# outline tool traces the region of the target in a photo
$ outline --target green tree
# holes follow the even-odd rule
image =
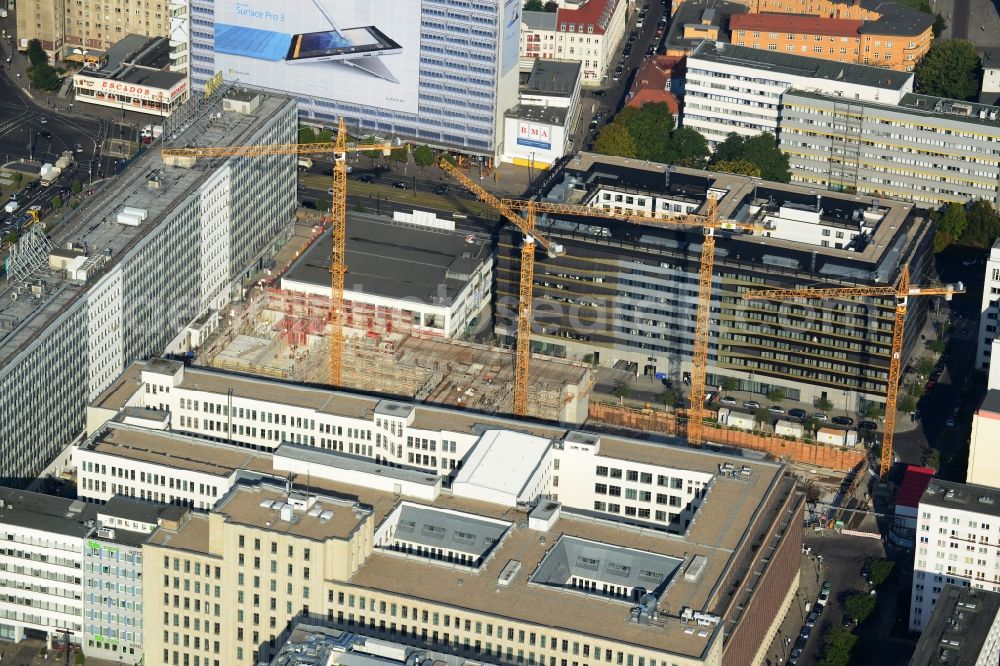
[[[924,465],[933,469],[936,471],[940,469],[941,463],[941,453],[939,449],[935,448],[930,448],[927,452],[925,458]]]
[[[937,13],[932,27],[932,31],[934,39],[937,40],[940,36],[947,28],[947,23],[943,16],[939,13]]]
[[[402,163],[407,163],[409,160],[409,151],[406,146],[399,148],[391,150],[390,155],[390,159]]]
[[[670,153],[671,133],[675,128],[674,118],[666,103],[650,103],[639,108],[626,107],[614,117],[614,123],[623,125],[635,141],[637,148],[637,158],[664,163],[671,157]]]
[[[363,151],[361,154],[370,160],[370,165],[374,165],[376,161],[381,159],[383,155],[382,151],[378,150],[370,150],[368,151]],[[363,138],[361,142],[369,144],[378,143],[377,139],[374,136],[370,135]]]
[[[748,160],[741,159],[739,160],[728,160],[714,163],[707,168],[712,171],[729,173],[754,177],[761,177],[761,171],[759,167]]]
[[[539,12],[544,11],[544,6],[542,0],[527,0],[523,7],[524,11],[537,11]]]
[[[80,650],[76,650],[76,655],[74,659],[77,666],[81,666],[81,665],[85,664],[85,658],[84,653]]]
[[[712,165],[749,162],[759,170],[759,176],[764,179],[779,182],[789,182],[791,177],[788,156],[780,152],[774,134],[766,132],[753,137],[744,137],[731,132],[724,141],[717,146],[712,158]],[[722,171],[728,169],[716,169]]]
[[[37,67],[43,64],[48,64],[49,60],[47,55],[42,47],[40,40],[36,39],[31,39],[28,43],[26,51],[31,67]]]
[[[783,390],[778,388],[771,388],[767,393],[767,399],[773,403],[779,403],[785,399],[785,394]]]
[[[71,192],[74,194],[79,194],[82,189],[82,185],[78,180],[74,180],[71,184]]]
[[[612,395],[619,398],[621,406],[623,404],[625,399],[629,397],[631,393],[631,389],[627,380],[621,379],[616,381],[611,390]]]
[[[868,561],[870,583],[873,588],[877,588],[881,587],[891,574],[893,569],[894,563],[890,560],[882,558],[878,558]]]
[[[298,132],[298,143],[317,143],[317,138],[315,130],[311,126],[300,125]]]
[[[637,147],[636,142],[626,127],[616,122],[611,122],[602,129],[594,143],[594,151],[601,154],[633,158],[637,157]]]
[[[988,250],[1000,236],[1000,215],[987,200],[977,199],[969,205],[966,215],[967,224],[961,237],[961,244]]]
[[[671,135],[669,160],[665,162],[693,168],[703,168],[707,162],[710,153],[706,138],[694,129],[682,127],[674,130]]]
[[[666,389],[657,396],[657,400],[665,406],[669,408],[675,407],[679,401],[679,397],[675,389]]]
[[[915,70],[915,88],[918,93],[962,100],[975,100],[978,96],[982,71],[981,62],[975,46],[967,40],[949,39],[934,42]]]
[[[864,409],[864,416],[870,419],[878,418],[884,416],[884,407],[878,403],[872,402],[867,402]]]
[[[367,208],[361,202],[357,202],[353,207],[353,211],[360,213],[365,213],[367,212]]]
[[[727,377],[722,380],[722,386],[724,391],[729,392],[737,390],[739,386],[739,381],[734,378]]]
[[[322,197],[316,200],[316,206],[319,211],[325,212],[329,212],[331,207],[331,201],[325,198],[326,197]]]
[[[919,375],[926,377],[931,374],[935,365],[933,360],[927,356],[920,356],[915,363],[915,368]]]
[[[858,641],[858,637],[844,627],[835,627],[826,634],[823,650],[823,656],[820,666],[848,666],[851,662],[853,652]]]
[[[326,129],[322,129],[317,133],[316,137],[318,142],[323,143],[332,143],[334,140],[334,134],[332,130]]]
[[[13,176],[13,179],[15,183],[19,185],[23,180],[23,174],[20,172],[15,172]]]
[[[556,13],[558,9],[558,3],[554,0],[548,0],[544,6],[544,11],[548,13]]]
[[[846,614],[855,619],[860,624],[864,623],[874,610],[877,602],[875,597],[869,594],[860,592],[856,592],[847,597],[844,603],[844,607]]]
[[[52,198],[52,204],[53,208],[57,210],[62,207],[63,203],[61,196],[57,195]]]
[[[913,412],[916,408],[916,400],[910,395],[904,395],[897,400],[897,411],[904,413],[908,413]]]
[[[40,64],[30,67],[28,71],[28,76],[35,87],[40,89],[49,91],[57,89],[61,85],[62,81],[57,71],[45,62]]]
[[[815,399],[813,405],[818,409],[823,412],[827,412],[833,409],[833,404],[828,398],[820,397]]]
[[[754,410],[754,415],[755,421],[759,427],[763,427],[768,421],[770,414],[766,408],[761,407]]]
[[[422,145],[417,147],[413,151],[414,162],[420,167],[422,172],[427,166],[433,165],[436,160],[434,151],[428,145]]]
[[[939,253],[957,241],[963,234],[968,223],[964,206],[958,203],[950,203],[942,211],[933,213],[931,217],[932,221],[936,222],[936,230],[934,240],[934,251]]]

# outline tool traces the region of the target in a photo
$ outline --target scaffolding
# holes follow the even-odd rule
[[[48,258],[54,246],[37,225],[33,225],[10,247],[7,262],[7,272],[10,283],[21,286],[33,279],[50,275],[54,273],[48,266]]]

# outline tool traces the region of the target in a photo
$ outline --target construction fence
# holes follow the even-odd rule
[[[704,433],[705,440],[715,444],[763,452],[784,460],[845,472],[855,468],[864,458],[864,450],[856,450],[754,433],[721,427],[716,424],[706,423]],[[686,417],[670,412],[648,408],[639,409],[612,403],[590,401],[589,410],[589,419],[594,422],[637,430],[661,433],[681,437],[685,435]]]

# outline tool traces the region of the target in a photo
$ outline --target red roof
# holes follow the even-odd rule
[[[672,69],[678,65],[679,59],[675,57],[663,56],[657,56],[643,62],[635,77],[627,106],[639,108],[648,103],[662,102],[667,104],[672,114],[677,115],[679,111],[679,104],[677,98],[669,92]]]
[[[760,13],[741,13],[732,15],[730,19],[730,31],[735,32],[741,30],[748,31],[771,32],[787,34],[801,34],[835,36],[857,36],[863,24],[861,20],[827,18],[806,15],[794,14]]]
[[[930,468],[911,465],[907,465],[903,479],[896,496],[896,505],[917,508],[921,497],[936,471]]]
[[[569,32],[569,25],[574,24],[573,32],[588,34],[604,34],[608,22],[618,2],[623,0],[589,0],[583,6],[578,9],[561,8],[557,9],[557,23],[556,28],[558,32]],[[592,32],[588,30],[591,25],[593,27]],[[566,30],[562,29],[565,24]]]
[[[677,98],[671,93],[662,89],[648,88],[642,88],[630,98],[626,105],[630,107],[640,108],[648,103],[666,103],[672,115],[677,116],[679,113],[679,104]]]

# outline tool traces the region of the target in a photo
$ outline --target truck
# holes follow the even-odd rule
[[[305,157],[298,157],[298,169],[301,171],[306,171],[312,168],[314,164],[312,159]]]
[[[140,135],[143,143],[148,144],[162,136],[163,129],[162,125],[157,125],[149,124],[142,129]]]
[[[46,186],[49,185],[58,178],[62,171],[60,167],[55,166],[50,163],[46,163],[42,165],[40,172],[40,178],[42,185]]]

